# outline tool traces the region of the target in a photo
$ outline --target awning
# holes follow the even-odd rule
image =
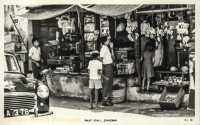
[[[54,8],[46,8],[42,10],[32,12],[32,11],[26,13],[21,15],[15,15],[13,16],[17,16],[31,20],[43,20],[55,17],[63,14],[67,12],[76,12],[78,8],[79,13],[80,12],[88,11],[103,15],[110,16],[116,16],[128,13],[137,9],[140,7],[142,8],[142,4],[134,4],[130,5],[126,4],[122,5],[110,4],[111,5],[105,4],[106,5],[100,4],[96,4],[92,5],[61,5],[63,6],[58,5]]]
[[[76,9],[81,9],[78,6],[74,5],[66,5],[62,6],[59,6],[55,8],[40,10],[41,11],[28,12],[24,14],[20,15],[15,15],[13,16],[17,16],[31,20],[43,20],[51,18],[58,16],[67,12],[73,12],[78,10]]]
[[[124,14],[135,10],[141,6],[142,6],[142,4],[138,4],[128,5],[125,4],[123,5],[109,4],[111,5],[106,4],[106,5],[99,4],[99,6],[97,3],[96,5],[92,5],[87,7],[80,5],[78,5],[82,8],[95,13],[108,16],[116,16]]]

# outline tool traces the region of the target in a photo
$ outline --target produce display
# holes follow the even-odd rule
[[[61,28],[62,28],[62,30],[63,34],[70,33],[68,32],[73,33],[75,32],[75,18],[71,18],[70,15],[66,14],[67,15],[63,15],[60,17],[55,18],[58,20],[58,27]]]
[[[177,68],[173,66],[171,68],[170,66],[170,71],[174,72],[179,70],[177,69],[179,68]]]
[[[95,24],[93,23],[87,23],[89,24],[85,24],[84,29],[85,32],[93,32],[95,29]]]
[[[127,20],[127,24],[126,31],[128,32],[128,36],[127,36],[130,41],[134,42],[136,39],[137,41],[137,39],[139,36],[139,34],[137,33],[134,34],[133,31],[136,30],[137,26],[138,28],[138,23],[135,21]]]
[[[101,36],[108,36],[109,34],[109,21],[107,17],[108,16],[103,16],[102,14],[101,19]]]
[[[181,66],[181,71],[184,72],[188,72],[189,70],[188,66],[183,66],[182,68]]]
[[[87,41],[92,41],[96,38],[95,37],[94,33],[85,33],[84,36],[84,40]]]
[[[169,86],[184,86],[189,85],[189,81],[185,81],[181,78],[183,77],[171,76],[166,80],[164,80],[156,81],[154,84],[164,85]]]
[[[85,23],[94,22],[94,16],[92,15],[87,14],[85,17]]]
[[[175,97],[166,96],[166,99],[165,97],[164,101],[169,102],[174,102],[175,101]]]

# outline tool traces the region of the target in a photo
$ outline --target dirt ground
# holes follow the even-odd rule
[[[114,104],[114,106],[101,106],[101,101],[98,105],[102,107],[101,108],[97,110],[91,109],[95,112],[111,111],[116,112],[129,113],[140,114],[155,117],[194,117],[195,115],[195,111],[193,110],[189,110],[185,107],[181,107],[180,109],[176,110],[164,110],[160,108],[159,104],[145,103],[131,102],[127,101],[119,104]],[[65,97],[61,97],[51,96],[50,99],[50,107],[58,107],[70,109],[85,110],[92,110],[90,109],[89,108],[89,102],[85,102],[83,99],[79,98]]]

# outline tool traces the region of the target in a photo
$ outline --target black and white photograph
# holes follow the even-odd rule
[[[135,1],[128,1],[123,4],[116,2],[85,2],[78,1],[77,3],[63,0],[53,1],[24,1],[18,2],[2,2],[1,6],[2,15],[1,24],[2,28],[1,51],[2,56],[1,69],[2,73],[1,78],[1,114],[0,123],[7,124],[62,124],[66,125],[85,124],[107,124],[158,125],[162,124],[191,125],[199,125],[199,64],[197,62],[199,38],[194,37],[199,35],[198,4],[198,0],[192,1],[191,3],[185,2],[175,1],[163,3],[160,1],[147,2]]]

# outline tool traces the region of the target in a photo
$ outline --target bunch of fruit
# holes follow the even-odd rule
[[[158,84],[160,84],[168,86],[182,86],[189,85],[189,81],[183,81],[182,77],[172,76],[171,76],[166,80],[162,80],[155,82]]]

